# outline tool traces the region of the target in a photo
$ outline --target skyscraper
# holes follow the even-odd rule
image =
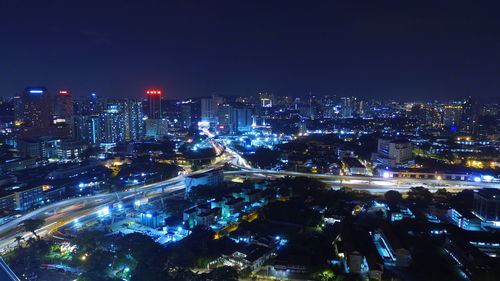
[[[48,128],[52,122],[53,112],[53,100],[49,93],[47,89],[42,87],[27,87],[22,96],[22,111],[21,109],[22,120],[24,127],[29,129],[36,128]]]
[[[463,109],[462,120],[463,126],[462,131],[465,133],[475,135],[477,132],[477,126],[479,115],[479,110],[477,102],[470,97],[469,97],[464,101],[463,105]]]
[[[142,139],[144,135],[144,126],[143,117],[142,102],[137,100],[131,99],[124,99],[121,105],[123,114],[123,118],[125,133],[125,140],[130,141],[134,141]]]
[[[125,141],[125,124],[122,112],[121,111],[121,107],[119,102],[114,100],[109,100],[108,103],[107,108],[100,116],[101,127],[100,125],[101,133],[101,142],[106,143],[116,143]]]
[[[64,122],[58,123],[54,121],[55,97],[49,93],[47,89],[42,87],[28,87],[25,90],[21,98],[21,102],[19,110],[22,127],[20,133],[21,138],[27,137],[31,138],[35,137],[49,136],[65,138],[70,137],[70,126]]]
[[[62,119],[69,119],[73,114],[73,98],[69,91],[67,90],[61,90],[55,97],[55,101],[54,116],[57,120],[58,118]]]
[[[233,108],[231,105],[227,104],[220,104],[218,108],[218,130],[219,132],[228,133],[226,132],[232,133],[234,128],[232,124],[233,120]]]
[[[252,116],[252,108],[241,107],[239,108],[233,108],[233,116],[232,114],[233,121],[231,122],[233,127],[233,131],[238,132],[243,132],[250,131],[252,128],[253,121]]]
[[[145,111],[149,119],[161,119],[163,116],[162,107],[161,105],[162,91],[158,89],[150,89],[146,91],[146,109]]]
[[[344,118],[351,118],[353,115],[353,108],[354,102],[352,97],[342,97],[341,100],[342,101],[341,108],[341,116]]]
[[[461,104],[456,103],[444,106],[443,118],[443,122],[445,126],[456,127],[460,126],[461,124],[462,119],[463,107]]]
[[[224,101],[225,100],[221,97],[217,96],[213,96],[209,98],[203,98],[200,100],[201,112],[201,121],[211,123],[209,124],[213,126],[217,123],[217,119],[218,105],[223,103]]]

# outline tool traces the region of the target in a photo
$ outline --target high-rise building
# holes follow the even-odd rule
[[[252,108],[240,107],[238,108],[233,108],[232,124],[234,133],[235,132],[243,132],[250,131],[252,128],[253,121],[252,114]]]
[[[191,102],[182,102],[180,105],[180,118],[179,122],[181,123],[183,128],[189,128],[191,127],[193,123],[192,119],[193,105]]]
[[[149,139],[150,138],[157,140],[161,139],[167,135],[169,127],[168,128],[169,123],[168,120],[164,119],[148,119],[146,120],[145,121],[145,137]]]
[[[149,119],[161,119],[163,116],[161,101],[162,101],[162,91],[158,89],[150,89],[146,91],[146,111],[145,109],[146,114]]]
[[[53,110],[53,99],[46,88],[40,87],[27,87],[22,96],[22,120],[24,127],[29,128],[48,128],[52,124]]]
[[[69,119],[73,114],[73,98],[69,91],[67,90],[62,90],[55,96],[55,100],[54,117],[57,119],[61,118],[62,119]]]
[[[4,100],[0,101],[0,122],[2,125],[13,122],[15,119],[15,104],[14,100]]]
[[[97,95],[98,94],[93,93],[92,94],[88,96],[83,98],[79,98],[74,100],[74,114],[79,115],[96,115],[100,113],[105,109],[105,105],[103,103],[103,99],[99,99]]]
[[[110,101],[108,104],[107,109],[99,116],[101,124],[100,128],[101,130],[101,143],[116,143],[125,141],[125,124],[119,103]]]
[[[233,133],[233,117],[234,111],[233,113],[233,108],[231,105],[224,103],[225,104],[220,104],[218,108],[218,131],[224,133]]]
[[[201,121],[203,122],[207,122],[212,126],[214,126],[217,122],[217,118],[218,106],[224,102],[224,98],[217,96],[213,96],[209,98],[202,98],[200,101],[201,117]]]
[[[21,106],[19,110],[20,116],[20,121],[22,124],[22,128],[20,132],[20,137],[32,137],[51,136],[65,138],[70,137],[70,126],[64,122],[59,123],[54,121],[55,97],[49,93],[47,89],[42,87],[27,87],[25,90],[21,98]]]
[[[143,106],[141,101],[132,99],[124,99],[121,104],[121,108],[123,113],[123,118],[125,134],[125,140],[130,141],[135,141],[139,140],[143,138],[144,134]]]
[[[458,104],[455,104],[445,105],[443,109],[443,122],[445,126],[454,127],[459,127],[461,124],[462,119],[463,107],[462,105],[457,103]]]
[[[342,97],[341,100],[342,104],[341,105],[341,117],[346,118],[350,118],[354,115],[353,114],[354,101],[352,97]]]
[[[479,116],[479,107],[476,101],[469,97],[464,101],[463,105],[462,124],[463,124],[462,128],[462,132],[473,135],[476,135]]]
[[[97,145],[101,143],[101,126],[100,119],[98,115],[78,115],[73,117],[73,121],[74,127],[73,132],[73,138],[81,140],[85,144],[93,145]]]
[[[64,137],[71,137],[73,133],[72,132],[73,127],[72,122],[73,122],[74,106],[73,98],[68,90],[61,90],[54,98],[54,112],[53,121],[54,125],[67,128],[68,134]]]

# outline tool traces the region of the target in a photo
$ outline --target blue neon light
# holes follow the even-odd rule
[[[29,93],[32,94],[41,94],[45,92],[42,90],[30,90]]]

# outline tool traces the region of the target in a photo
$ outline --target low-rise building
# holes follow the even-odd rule
[[[263,265],[273,254],[273,250],[269,248],[254,244],[247,245],[243,244],[240,249],[237,250],[230,255],[223,255],[218,262],[227,265],[235,267],[239,272],[247,268],[254,272],[258,271]]]
[[[342,224],[341,232],[337,237],[334,243],[335,251],[337,255],[341,260],[345,272],[364,276],[374,280],[381,280],[383,272],[384,266],[383,260],[380,256],[376,248],[374,243],[367,230],[359,229],[352,225]]]
[[[389,167],[403,167],[414,163],[412,152],[412,144],[407,140],[401,139],[379,138],[378,143],[377,152],[372,154],[372,160],[376,166]]]
[[[224,174],[222,169],[216,169],[200,174],[198,174],[185,177],[186,193],[187,195],[194,187],[203,185],[210,186],[216,186],[222,184],[224,179]]]
[[[244,206],[245,206],[245,202],[243,198],[233,198],[235,199],[228,200],[228,201],[224,203],[223,209],[225,210],[222,212],[229,215],[233,215],[242,211]]]
[[[196,217],[200,212],[200,211],[198,208],[194,207],[188,209],[183,212],[183,221],[185,226],[186,224],[186,227],[191,229],[195,226],[197,222]]]
[[[348,157],[350,158],[346,158],[342,159],[342,163],[343,163],[345,169],[347,170],[350,175],[369,175],[368,169],[357,159]]]
[[[163,214],[156,212],[145,212],[140,214],[139,221],[142,225],[147,226],[153,228],[157,228],[165,225],[165,220],[166,216]]]
[[[89,161],[89,162],[70,165],[63,165],[57,169],[49,173],[47,176],[48,179],[61,179],[72,178],[83,175],[96,169],[98,166],[97,162],[93,161]]]
[[[401,242],[392,230],[390,226],[386,225],[370,233],[372,237],[379,253],[382,258],[384,259],[384,263],[388,265],[393,265],[401,267],[408,267],[412,259],[410,252],[407,248],[403,246]]]
[[[34,168],[38,165],[36,159],[32,158],[13,158],[11,159],[7,159],[0,163],[0,171],[5,173],[6,172],[10,172],[17,171],[25,169]]]
[[[10,194],[0,197],[0,209],[5,210],[12,210],[16,209],[16,198],[14,194]]]
[[[17,191],[14,192],[15,200],[16,204],[16,208],[23,211],[28,210],[38,205],[42,204],[43,200],[45,199],[44,195],[43,188],[42,186],[38,186],[36,187],[35,187],[24,189]]]
[[[200,225],[209,226],[217,222],[217,220],[221,218],[221,208],[216,208],[207,210],[200,213],[196,216],[196,225]]]
[[[485,188],[477,190],[474,194],[473,205],[473,213],[481,219],[483,227],[492,228],[500,228],[500,190],[493,188]]]
[[[474,231],[480,231],[481,229],[481,220],[476,216],[469,211],[467,210],[460,209],[454,208],[452,208],[448,210],[448,214],[447,215],[450,220],[456,225],[461,228],[465,230]]]

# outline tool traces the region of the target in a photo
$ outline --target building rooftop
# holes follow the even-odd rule
[[[5,281],[21,281],[4,261],[0,256],[0,280]]]
[[[483,188],[476,191],[481,197],[491,200],[496,199],[496,200],[500,200],[500,189],[492,188]]]

